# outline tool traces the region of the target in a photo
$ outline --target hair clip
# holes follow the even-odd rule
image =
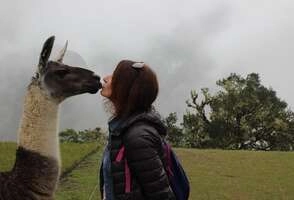
[[[133,66],[131,67],[136,68],[143,68],[145,64],[144,62],[137,62],[131,65]]]

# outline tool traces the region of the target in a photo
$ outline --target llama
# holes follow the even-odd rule
[[[100,77],[96,75],[91,71],[82,68],[69,66],[61,63],[66,50],[67,42],[57,61],[48,61],[50,56],[54,41],[54,35],[46,40],[42,49],[36,74],[32,78],[31,82],[28,87],[24,102],[22,118],[18,132],[18,146],[16,154],[16,160],[13,169],[8,172],[0,172],[0,200],[53,200],[59,177],[61,164],[60,158],[58,132],[58,112],[59,104],[67,98],[76,95],[86,93],[94,94],[101,88]]]

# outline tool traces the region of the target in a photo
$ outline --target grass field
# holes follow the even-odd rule
[[[186,149],[176,149],[178,155],[183,164],[191,183],[191,200],[267,200],[271,199],[276,200],[294,200],[294,152],[265,152],[243,151],[204,150]],[[99,199],[99,192],[94,188],[97,183],[97,177],[98,169],[101,153],[97,152],[69,176],[67,180],[62,182],[57,194],[57,200],[82,199],[88,199],[92,193],[92,200]]]
[[[267,200],[271,199],[276,200],[294,200],[294,152],[263,152],[241,151],[204,150],[181,149],[177,149],[178,155],[181,159],[191,181],[191,198],[189,199],[196,200],[200,199],[207,200]]]
[[[98,184],[98,173],[100,165],[101,151],[95,153],[90,156],[84,161],[74,170],[65,178],[61,181],[58,190],[56,194],[56,200],[100,200],[100,194]]]
[[[71,170],[72,166],[74,166],[83,158],[88,154],[99,147],[97,143],[85,143],[81,144],[73,143],[63,143],[65,144],[61,144],[61,148],[62,168],[62,172],[67,172],[65,171]],[[13,166],[15,160],[16,144],[14,143],[4,142],[0,142],[0,169],[1,171],[5,171],[10,170]]]
[[[276,200],[294,200],[294,152],[266,152],[244,151],[203,150],[189,149],[175,149],[189,177],[191,184],[191,200],[267,200],[271,199]],[[88,199],[92,193],[92,200],[100,199],[98,189],[94,187],[98,184],[98,170],[101,157],[101,150],[90,156],[82,162],[65,178],[61,182],[56,197],[57,200],[81,200]],[[0,143],[0,169],[9,169],[9,165],[5,161],[9,160],[10,166],[13,161],[13,158],[6,158],[15,156],[13,152],[6,149],[13,148],[13,144],[6,144],[4,145]],[[72,158],[67,158],[80,153],[81,147],[71,144],[62,148],[63,159],[70,159],[64,163],[73,163]]]

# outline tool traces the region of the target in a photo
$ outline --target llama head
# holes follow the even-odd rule
[[[89,93],[93,94],[97,92],[101,88],[100,77],[96,75],[92,71],[78,67],[75,67],[67,65],[62,62],[67,47],[67,43],[60,53],[56,61],[48,61],[54,42],[54,35],[53,37],[48,38],[44,44],[41,52],[37,71],[32,83],[34,83],[41,87],[50,96],[56,99],[61,101],[71,96],[85,93]]]

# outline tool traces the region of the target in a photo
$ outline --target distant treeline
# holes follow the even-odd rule
[[[176,113],[171,113],[164,120],[169,132],[168,139],[174,146],[182,147],[201,148],[243,149],[264,150],[293,150],[294,144],[294,113],[288,107],[287,103],[276,96],[276,92],[271,88],[267,88],[260,83],[259,75],[255,73],[251,73],[244,78],[236,74],[232,74],[226,78],[218,80],[216,84],[220,87],[219,91],[214,94],[210,93],[208,88],[201,88],[201,98],[195,90],[191,91],[190,99],[186,101],[187,110],[183,117],[183,121],[179,126],[177,122],[178,119]]]
[[[106,135],[102,130],[100,127],[97,127],[93,129],[88,129],[81,131],[77,131],[73,129],[67,129],[59,133],[60,141],[63,143],[71,142],[76,143],[96,142],[100,143],[104,143],[106,139],[105,140]]]

